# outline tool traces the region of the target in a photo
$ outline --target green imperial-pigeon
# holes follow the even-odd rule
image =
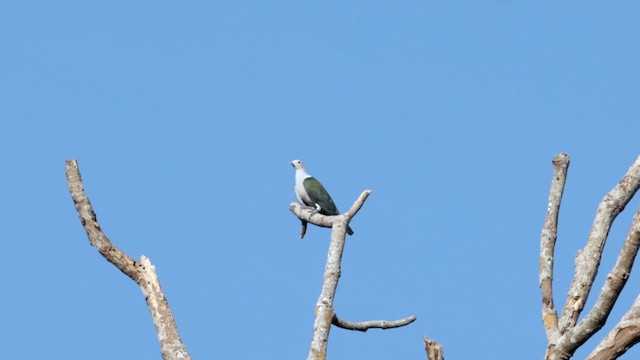
[[[299,202],[304,205],[316,208],[320,214],[331,216],[340,214],[336,206],[331,197],[321,183],[316,179],[307,173],[302,162],[299,160],[293,160],[291,163],[295,170],[295,193]],[[348,225],[346,231],[349,235],[353,235],[353,231]]]

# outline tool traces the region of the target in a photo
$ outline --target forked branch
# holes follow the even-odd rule
[[[632,266],[640,245],[640,210],[635,216],[630,230],[613,269],[609,272],[596,303],[586,316],[578,323],[579,318],[591,289],[600,264],[603,249],[613,222],[617,216],[625,207],[640,187],[640,157],[635,161],[622,179],[604,198],[598,207],[592,228],[586,246],[578,252],[575,261],[575,271],[562,314],[559,319],[553,303],[552,285],[554,248],[557,236],[557,218],[569,162],[568,154],[560,154],[554,158],[554,175],[550,192],[547,214],[541,237],[540,284],[542,295],[542,308],[543,322],[547,333],[548,343],[545,359],[567,359],[596,332],[602,328],[630,274]],[[636,318],[633,307],[629,312],[592,354],[592,359],[610,359],[619,356],[605,357],[614,354],[621,354],[631,345],[638,342],[639,338],[632,336]],[[609,354],[603,357],[594,357],[604,353]],[[633,327],[622,325],[633,323]]]
[[[303,221],[306,221],[319,226],[332,228],[331,236],[321,293],[316,304],[316,309],[312,340],[307,360],[325,360],[329,333],[332,324],[353,330],[365,331],[370,328],[393,328],[407,325],[415,320],[415,316],[396,321],[374,321],[358,323],[347,322],[338,318],[333,307],[333,303],[341,273],[341,261],[345,243],[347,225],[361,208],[371,192],[370,190],[365,190],[346,213],[335,216],[320,215],[316,209],[302,206],[296,203],[291,203],[290,210]]]
[[[634,195],[640,186],[640,156],[630,168],[621,180],[603,199],[598,207],[592,228],[585,248],[581,249],[575,259],[576,266],[574,276],[567,295],[567,301],[559,321],[559,329],[561,333],[565,333],[576,324],[578,318],[585,304],[595,278],[601,260],[602,252],[612,224],[616,217],[625,207]],[[579,331],[585,335],[580,335],[579,343],[586,341],[589,337],[583,338],[583,336],[590,336],[589,332]],[[573,338],[572,342],[577,341]],[[580,330],[589,330],[585,328]]]
[[[614,267],[608,275],[594,309],[602,309],[601,312],[609,314],[627,280],[630,275],[634,260],[640,246],[640,207],[634,217],[632,225],[626,238],[625,242]],[[591,360],[610,359],[617,358],[625,352],[636,343],[640,341],[640,297],[638,297],[630,309],[621,320],[609,333],[594,350],[587,359]],[[590,319],[590,321],[597,321],[597,319]]]

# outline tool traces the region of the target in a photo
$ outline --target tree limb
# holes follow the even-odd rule
[[[607,276],[599,297],[589,315],[583,321],[585,327],[594,326],[598,330],[603,326],[629,276],[640,245],[640,207],[635,215],[625,242],[614,267]],[[609,359],[616,358],[621,355],[633,345],[640,341],[640,296],[617,325],[609,333],[589,356],[588,359]]]
[[[424,342],[425,348],[427,355],[428,360],[444,360],[443,350],[441,345],[433,340],[434,339],[430,339],[426,336],[424,336]]]
[[[640,208],[636,214],[615,265],[609,273],[594,306],[578,324],[578,318],[583,309],[599,267],[603,249],[613,222],[617,216],[625,207],[640,187],[640,157],[638,157],[618,184],[608,192],[599,205],[586,246],[578,252],[575,261],[575,271],[562,314],[558,320],[553,303],[552,285],[553,269],[553,255],[557,232],[557,218],[569,160],[565,154],[559,154],[554,160],[554,176],[549,198],[549,206],[541,239],[540,284],[543,302],[543,320],[548,339],[548,344],[545,359],[569,359],[579,347],[604,325],[616,300],[629,277],[634,260],[640,247]],[[634,307],[590,356],[605,356],[597,359],[609,359],[612,354],[621,354],[639,339],[635,334],[637,316]],[[623,327],[625,320],[634,320],[633,326]]]
[[[360,322],[352,322],[341,319],[334,313],[334,316],[332,320],[332,324],[340,328],[358,331],[365,332],[370,329],[375,328],[383,329],[383,330],[395,328],[405,326],[415,321],[417,316],[411,316],[398,320],[393,321],[381,320],[375,320]]]
[[[139,263],[116,247],[103,232],[88,197],[85,193],[77,161],[73,160],[66,160],[66,177],[70,193],[82,224],[88,236],[91,245],[97,248],[101,255],[134,281],[141,287],[143,293],[154,322],[161,348],[161,354],[164,360],[187,360],[191,358],[179,335],[175,320],[163,293],[153,265],[144,255]]]
[[[640,341],[640,295],[634,302],[630,310],[625,314],[621,320],[607,335],[591,354],[587,358],[587,360],[608,360],[615,359],[624,354],[627,350]]]
[[[638,157],[622,179],[603,199],[598,207],[587,245],[578,252],[575,261],[575,273],[567,295],[567,301],[559,321],[559,328],[561,335],[575,325],[580,314],[583,309],[595,278],[601,258],[603,248],[613,221],[624,208],[640,187],[640,157]],[[588,337],[584,338],[567,340],[580,346]]]
[[[568,169],[570,162],[569,155],[565,153],[559,153],[553,160],[554,172],[549,197],[547,212],[542,232],[541,239],[540,270],[539,283],[542,295],[542,317],[548,341],[553,342],[557,341],[558,333],[558,316],[553,301],[553,292],[552,288],[553,278],[554,250],[557,237],[558,218],[561,201],[566,180]]]
[[[631,272],[632,267],[640,245],[640,209],[635,215],[631,226],[617,260],[614,266],[607,276],[597,300],[590,312],[581,322],[568,332],[569,336],[579,339],[586,338],[585,341],[594,333],[603,327],[611,311]]]
[[[322,226],[330,223],[332,227],[331,238],[324,275],[324,280],[322,286],[321,293],[316,304],[315,318],[311,345],[307,360],[325,360],[328,338],[334,314],[333,303],[341,271],[341,260],[344,248],[346,236],[346,227],[351,218],[347,217],[356,213],[359,208],[361,208],[371,191],[366,189],[359,197],[348,212],[344,214],[336,216],[325,216],[316,212],[314,213],[308,209],[302,209],[299,214],[293,210],[301,208],[292,206],[290,209],[303,220]]]
[[[395,322],[384,322],[350,323],[339,319],[335,314],[333,304],[341,271],[341,261],[346,239],[346,229],[350,221],[361,208],[371,192],[370,190],[365,190],[358,198],[348,212],[335,216],[325,216],[320,214],[312,208],[302,207],[298,204],[291,204],[290,210],[302,220],[310,222],[316,225],[326,227],[331,226],[332,230],[321,293],[316,304],[315,316],[312,340],[307,360],[325,360],[329,333],[332,324],[340,324],[346,326],[351,325],[354,330],[364,331],[363,325],[368,328],[376,327],[389,328],[403,326],[415,320],[415,316]]]
[[[296,202],[292,202],[289,209],[294,214],[302,221],[303,230],[301,232],[301,238],[303,237],[306,231],[306,222],[309,222],[319,227],[332,228],[338,217],[343,216],[347,218],[347,225],[350,221],[357,213],[363,205],[367,198],[370,194],[372,190],[364,190],[351,207],[345,214],[330,216],[320,214],[316,208],[302,205]]]

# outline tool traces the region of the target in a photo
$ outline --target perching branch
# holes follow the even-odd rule
[[[441,345],[433,340],[427,337],[428,336],[424,336],[424,342],[425,348],[427,355],[427,359],[430,360],[444,360],[443,350]]]
[[[393,322],[385,321],[375,321],[360,323],[352,323],[339,319],[335,314],[333,304],[341,271],[341,261],[345,243],[347,225],[361,208],[371,192],[370,190],[365,190],[354,203],[350,210],[343,214],[335,216],[327,216],[319,214],[315,208],[304,207],[296,203],[291,203],[290,210],[303,221],[307,221],[318,226],[332,228],[331,237],[321,293],[316,304],[315,317],[312,340],[307,360],[325,360],[329,333],[332,324],[340,327],[363,331],[369,328],[389,328],[403,326],[415,321],[415,316]]]
[[[334,314],[333,303],[341,271],[341,260],[344,248],[346,235],[346,227],[350,219],[345,214],[332,217],[326,217],[316,212],[315,219],[313,215],[304,219],[314,224],[320,220],[333,220],[330,245],[325,270],[321,293],[316,304],[315,318],[311,345],[307,360],[325,360],[329,332]],[[370,190],[365,190],[352,207],[361,207],[366,199],[370,195]],[[321,219],[317,219],[318,215]]]
[[[69,190],[82,224],[88,236],[91,245],[96,247],[102,256],[138,284],[141,288],[154,322],[161,348],[161,354],[164,360],[187,360],[191,358],[179,335],[176,323],[162,290],[153,265],[144,255],[139,263],[127,255],[115,246],[103,232],[88,197],[85,193],[77,161],[73,160],[66,160],[66,176]]]
[[[296,202],[290,203],[290,211],[296,215],[302,222],[303,230],[301,233],[301,237],[303,237],[306,230],[306,223],[309,222],[319,227],[332,228],[338,217],[343,216],[347,218],[347,223],[355,216],[362,206],[371,192],[371,190],[365,190],[358,198],[347,212],[341,215],[329,216],[320,214],[316,208],[302,205]]]
[[[404,326],[410,324],[416,320],[416,316],[411,316],[401,319],[393,321],[381,320],[376,320],[360,322],[352,322],[341,319],[334,313],[334,316],[332,320],[332,324],[340,328],[357,331],[365,332],[370,329],[377,328],[385,330]]]
[[[296,202],[290,204],[290,211],[298,217],[302,222],[302,226],[301,237],[303,237],[306,231],[307,223],[309,222],[319,227],[332,228],[333,224],[336,220],[339,215],[333,216],[321,215],[315,207],[304,206]]]
[[[591,290],[595,276],[599,267],[603,249],[613,222],[640,187],[640,156],[633,164],[619,183],[604,198],[600,204],[585,248],[581,249],[575,259],[575,272],[561,317],[558,321],[552,298],[553,256],[554,247],[557,236],[557,215],[569,161],[565,153],[554,157],[554,176],[549,198],[549,206],[541,240],[540,280],[543,302],[542,308],[543,320],[549,343],[544,359],[569,359],[578,348],[603,326],[629,275],[640,244],[640,214],[636,214],[634,221],[613,269],[609,273],[594,307],[590,311],[578,324],[577,320]],[[610,336],[614,337],[623,331],[625,341],[619,341],[614,351],[608,350],[608,354],[623,353],[622,347],[632,345],[629,339],[638,342],[637,338],[630,337],[628,327]],[[612,333],[626,320],[624,318]],[[602,344],[597,348],[606,346]]]

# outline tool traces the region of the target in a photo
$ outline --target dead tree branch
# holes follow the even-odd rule
[[[627,350],[640,341],[640,314],[638,314],[640,307],[639,301],[637,298],[633,306],[634,309],[630,310],[609,334],[605,338],[601,343],[587,358],[587,360],[608,360],[615,359],[624,354]],[[631,312],[633,315],[628,316]]]
[[[433,340],[434,339],[431,339],[426,336],[424,336],[424,342],[425,348],[427,355],[428,360],[444,360],[443,350],[441,345]]]
[[[604,197],[596,211],[596,215],[586,247],[580,250],[576,257],[576,270],[567,297],[567,301],[559,322],[560,333],[565,333],[569,328],[575,325],[589,294],[599,266],[603,248],[613,221],[624,208],[634,195],[640,186],[640,156],[634,163],[619,183]]]
[[[570,161],[568,154],[562,153],[553,158],[554,173],[549,198],[547,212],[542,232],[541,239],[540,274],[539,282],[542,294],[542,316],[548,340],[555,342],[558,335],[558,316],[553,301],[553,292],[552,288],[553,278],[553,269],[555,244],[557,237],[557,225],[560,205],[563,193]]]
[[[640,207],[635,215],[630,229],[615,265],[608,275],[594,309],[602,309],[589,320],[589,324],[596,323],[600,321],[604,324],[602,317],[606,320],[620,293],[631,273],[634,260],[640,247]],[[617,358],[640,340],[640,297],[638,297],[631,308],[594,350],[587,359],[594,360]],[[582,321],[587,322],[587,317]]]
[[[377,328],[385,330],[404,326],[410,324],[416,320],[416,316],[411,316],[401,319],[393,321],[383,320],[375,320],[360,322],[352,322],[341,319],[335,314],[332,320],[332,324],[340,328],[357,331],[365,332],[370,329]]]
[[[341,320],[335,315],[333,304],[341,271],[341,261],[346,239],[346,229],[348,224],[361,208],[371,192],[370,190],[365,190],[346,213],[334,216],[327,216],[319,214],[315,208],[301,206],[297,203],[291,203],[290,210],[302,221],[306,221],[318,226],[332,228],[331,237],[321,292],[316,305],[315,317],[312,340],[307,360],[325,360],[329,333],[332,324],[340,327],[363,331],[369,328],[389,328],[403,326],[415,321],[415,316],[393,322],[383,321],[376,321],[360,323],[352,323]]]
[[[638,224],[640,216],[637,214],[614,267],[609,274],[594,306],[581,322],[577,322],[592,287],[601,259],[603,248],[614,220],[625,207],[640,187],[640,157],[637,158],[620,182],[604,198],[598,207],[592,228],[585,248],[581,249],[576,256],[574,277],[567,295],[567,299],[561,316],[558,320],[552,297],[553,252],[557,235],[557,217],[569,160],[567,154],[559,154],[554,160],[554,176],[549,198],[549,206],[541,240],[540,283],[543,301],[542,308],[543,320],[549,343],[544,359],[569,359],[578,348],[603,326],[628,277],[639,246]]]
[[[296,202],[290,203],[290,211],[296,215],[302,221],[302,226],[301,237],[303,237],[306,232],[307,221],[319,227],[332,228],[334,224],[339,216],[344,216],[348,219],[346,224],[355,216],[362,206],[371,192],[371,190],[365,190],[359,197],[348,211],[341,215],[329,216],[320,214],[316,208],[302,205]]]
[[[290,211],[298,217],[302,222],[303,230],[301,233],[301,237],[303,237],[306,231],[307,223],[309,222],[319,227],[332,228],[333,224],[336,220],[339,215],[333,216],[328,216],[320,214],[316,208],[302,205],[296,202],[290,204]]]
[[[346,214],[334,217],[332,227],[331,238],[321,293],[316,304],[315,318],[311,345],[307,360],[322,360],[326,359],[326,353],[328,338],[334,313],[333,306],[333,302],[337,288],[339,278],[341,274],[341,261],[345,243],[346,235],[346,227],[350,219]],[[371,191],[365,190],[356,201],[352,207],[361,207],[369,195]],[[318,222],[312,217],[303,219],[315,224]],[[317,216],[325,219],[330,217],[325,217],[316,212]]]
[[[80,220],[88,236],[91,245],[97,248],[101,255],[134,281],[141,287],[143,293],[154,322],[161,348],[161,354],[164,360],[187,360],[191,358],[179,335],[176,323],[162,290],[154,267],[146,256],[142,256],[139,263],[116,247],[103,232],[88,197],[85,193],[77,161],[73,160],[66,160],[66,177],[70,193],[77,210]]]

